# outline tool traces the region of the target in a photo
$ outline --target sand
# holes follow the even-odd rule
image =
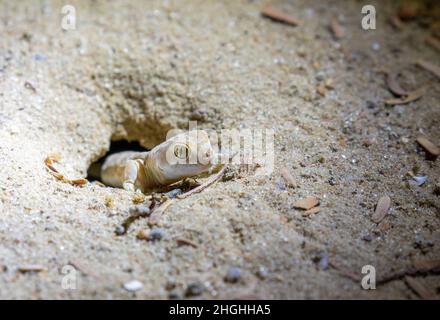
[[[304,299],[412,299],[420,297],[401,279],[390,281],[371,290],[363,290],[360,283],[347,276],[350,272],[360,277],[363,265],[374,265],[378,279],[411,266],[415,260],[440,258],[440,197],[434,192],[440,181],[439,160],[428,160],[415,140],[421,132],[438,145],[440,141],[440,87],[438,78],[413,64],[419,58],[440,65],[440,54],[423,40],[429,34],[428,23],[408,22],[398,31],[388,23],[399,3],[372,1],[377,11],[377,30],[361,30],[361,3],[357,1],[287,1],[276,4],[303,22],[299,27],[277,23],[260,15],[261,1],[228,1],[224,2],[200,1],[76,1],[76,30],[61,30],[62,1],[1,1],[0,11],[0,298],[13,299],[166,299],[171,297],[212,299],[229,298]],[[107,153],[111,140],[137,140],[147,149],[163,141],[169,128],[187,128],[189,119],[198,120],[199,129],[274,129],[275,170],[268,176],[257,176],[254,170],[234,170],[231,178],[170,206],[158,223],[164,237],[154,242],[137,239],[138,231],[149,230],[148,219],[138,219],[124,235],[115,235],[115,229],[129,214],[133,193],[90,183],[80,188],[55,179],[43,162],[50,153],[62,156],[59,166],[67,177],[84,178],[90,164]],[[382,70],[400,73],[399,83],[408,90],[430,85],[423,98],[405,105],[386,106],[383,101],[393,97],[386,87]],[[391,206],[383,221],[376,225],[371,219],[378,199],[387,194],[391,199]],[[292,204],[309,196],[318,197],[320,212],[306,216]],[[438,298],[440,276],[430,275],[416,278]],[[332,17],[337,17],[346,33],[337,41],[328,29]],[[297,189],[284,185],[280,171],[286,167],[298,184]],[[413,169],[428,180],[418,187],[407,173]],[[195,246],[178,244],[177,239],[189,239]],[[344,267],[333,268],[334,260]]]

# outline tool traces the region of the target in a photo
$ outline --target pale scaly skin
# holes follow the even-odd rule
[[[214,165],[214,154],[206,131],[196,130],[180,134],[169,139],[158,145],[148,152],[135,152],[129,151],[117,153],[110,156],[106,159],[101,169],[101,179],[104,184],[115,187],[121,187],[129,191],[138,191],[145,192],[155,188],[172,184],[185,178],[195,176],[209,171]]]

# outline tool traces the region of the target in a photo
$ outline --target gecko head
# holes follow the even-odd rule
[[[174,136],[157,146],[151,151],[155,162],[156,166],[160,171],[167,183],[178,181],[184,178],[198,175],[208,171],[211,167],[213,163],[214,154],[207,132],[202,130],[195,130],[183,133]]]

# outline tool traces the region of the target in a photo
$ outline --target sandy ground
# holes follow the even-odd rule
[[[422,132],[438,145],[440,141],[440,79],[413,64],[419,58],[440,65],[440,53],[425,43],[432,19],[428,17],[405,23],[400,31],[390,26],[389,19],[397,9],[399,2],[371,2],[377,9],[377,30],[364,31],[360,26],[362,1],[283,1],[275,4],[304,22],[296,27],[278,23],[260,16],[261,1],[76,1],[76,30],[64,31],[60,28],[62,1],[0,1],[0,297],[41,299],[84,298],[114,299],[125,298],[288,298],[412,299],[428,295],[439,298],[440,277],[432,274],[415,278],[426,294],[414,291],[402,277],[377,285],[376,290],[363,290],[359,281],[363,265],[374,265],[378,280],[403,271],[419,259],[440,259],[440,199],[434,188],[440,184],[439,160],[428,160],[414,139]],[[115,229],[128,215],[133,205],[133,193],[89,183],[81,188],[56,180],[46,167],[43,159],[56,152],[62,157],[59,166],[68,177],[85,177],[89,165],[108,151],[111,139],[137,140],[148,149],[162,141],[170,128],[186,128],[189,119],[197,119],[199,128],[272,128],[275,132],[275,170],[270,176],[259,177],[252,171],[235,171],[234,177],[169,207],[159,223],[165,237],[155,242],[136,239],[137,232],[149,229],[148,219],[138,219],[124,236],[115,235]],[[421,99],[404,105],[386,106],[383,101],[393,97],[385,85],[383,69],[400,74],[399,83],[409,90],[430,85]],[[292,204],[308,195],[320,198],[320,212],[305,218]],[[391,208],[382,222],[376,225],[371,218],[378,199],[385,194],[391,198]],[[343,38],[336,40],[328,28],[333,16],[345,30]],[[286,186],[279,173],[286,166],[299,185],[296,189]],[[427,178],[426,183],[418,187],[407,173],[412,170]],[[76,276],[76,290],[65,289],[66,274]],[[123,287],[133,279],[143,284],[135,293]],[[236,284],[224,280],[230,272],[240,270]],[[196,246],[178,246],[178,238],[190,240]],[[330,80],[332,88],[320,88]]]

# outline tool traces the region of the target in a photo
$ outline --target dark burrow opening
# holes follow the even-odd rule
[[[100,169],[103,163],[107,157],[113,154],[124,151],[131,151],[144,152],[149,150],[145,148],[137,141],[117,140],[119,141],[111,141],[109,149],[107,153],[89,166],[87,173],[87,179],[90,181],[100,181]]]

